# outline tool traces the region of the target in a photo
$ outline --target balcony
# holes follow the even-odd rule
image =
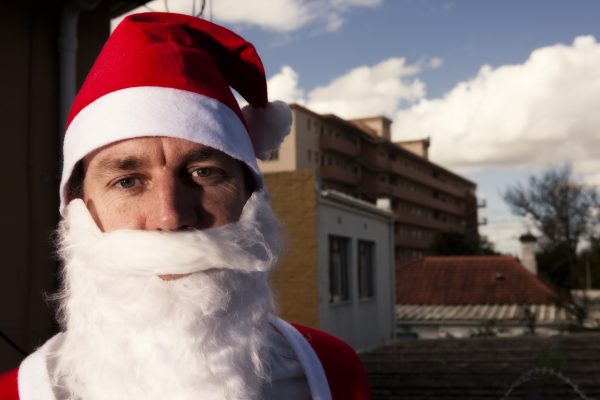
[[[353,185],[357,185],[360,180],[358,173],[353,172],[353,171],[340,166],[331,165],[329,166],[321,166],[320,169],[321,179],[324,181],[333,181],[340,182],[346,184]]]
[[[379,170],[383,168],[379,165],[378,154],[378,150],[375,144],[362,141],[361,145],[360,152],[359,151],[360,157],[359,161],[364,165],[370,169],[375,170]]]
[[[399,175],[425,185],[439,190],[459,198],[464,199],[467,194],[467,186],[457,186],[444,182],[418,170],[409,168],[397,161],[390,163],[390,170]]]
[[[391,162],[389,158],[388,157],[387,153],[385,154],[378,153],[376,156],[376,162],[379,167],[385,170],[389,170],[391,166]]]
[[[453,231],[461,233],[465,233],[465,227],[459,224],[449,222],[422,215],[418,215],[406,213],[396,212],[395,216],[398,222],[416,226],[421,227],[429,228],[438,231]]]
[[[352,142],[341,137],[335,137],[334,135],[328,136],[324,135],[320,137],[320,146],[321,150],[336,152],[343,154],[347,156],[354,157],[358,156],[360,150],[358,146]]]
[[[372,196],[376,198],[379,193],[379,187],[377,179],[377,175],[367,173],[363,173],[360,182],[360,186],[368,193]]]
[[[432,196],[417,192],[414,192],[402,187],[396,185],[394,188],[394,195],[398,198],[434,209],[438,210],[462,217],[464,217],[466,213],[465,208],[451,203],[445,202]]]
[[[378,197],[388,197],[395,196],[395,186],[388,183],[382,182],[378,182],[377,185],[377,189]]]
[[[400,247],[404,247],[422,249],[426,250],[430,248],[431,244],[431,239],[419,238],[412,237],[403,235],[398,235],[398,233],[395,237],[395,245]]]

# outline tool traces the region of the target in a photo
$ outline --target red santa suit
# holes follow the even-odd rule
[[[296,354],[304,369],[313,400],[370,400],[370,395],[368,381],[361,363],[356,354],[348,345],[336,338],[318,330],[298,325],[292,325],[274,316],[270,321],[278,331],[285,337]],[[56,400],[51,384],[46,363],[48,351],[59,337],[60,333],[48,341],[35,352],[28,356],[18,368],[0,375],[0,400]]]

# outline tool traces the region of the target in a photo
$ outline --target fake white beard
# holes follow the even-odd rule
[[[238,222],[207,230],[182,232],[120,231],[101,233],[81,200],[73,200],[59,229],[60,253],[64,260],[64,287],[60,295],[60,312],[65,330],[64,341],[55,354],[54,384],[70,399],[257,399],[262,383],[268,380],[267,350],[268,314],[273,308],[273,299],[268,283],[268,275],[281,251],[279,225],[262,193],[254,193],[248,201]],[[157,275],[192,274],[172,281],[163,281]]]

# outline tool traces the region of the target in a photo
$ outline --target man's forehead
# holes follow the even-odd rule
[[[164,157],[176,157],[176,161],[184,163],[213,159],[235,162],[232,158],[220,151],[210,147],[183,139],[166,137],[144,137],[125,140],[113,143],[99,149],[85,157],[84,162],[86,168],[92,164],[94,168],[105,169],[132,169],[157,160],[166,161]]]

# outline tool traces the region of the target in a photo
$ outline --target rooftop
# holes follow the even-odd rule
[[[396,290],[397,304],[430,305],[471,305],[494,304],[552,304],[555,294],[549,287],[523,267],[515,258],[507,256],[451,256],[447,257],[426,257],[396,268]]]
[[[478,324],[482,321],[493,321],[499,323],[521,323],[531,317],[538,324],[548,324],[565,323],[573,319],[563,308],[550,304],[521,305],[517,304],[479,304],[477,305],[396,305],[395,313],[397,321],[401,321],[405,324],[419,322],[423,324],[430,323],[439,325],[440,321],[449,322],[473,323]]]
[[[468,179],[432,161],[417,155],[403,148],[398,144],[393,142],[387,141],[377,136],[374,130],[363,124],[356,124],[354,121],[346,120],[334,114],[319,114],[296,103],[288,104],[292,110],[298,110],[304,112],[317,118],[321,118],[331,123],[334,123],[358,134],[372,142],[384,144],[395,151],[401,154],[408,159],[427,166],[454,178],[459,181],[473,187],[477,185]]]
[[[401,399],[405,400],[444,399],[496,400],[501,399],[540,399],[567,400],[587,398],[600,399],[600,333],[587,333],[551,337],[527,336],[508,338],[491,338],[416,340],[402,341],[360,354],[369,377],[374,400]],[[514,390],[508,396],[504,397],[512,386]],[[585,397],[579,395],[576,390],[580,391]]]

